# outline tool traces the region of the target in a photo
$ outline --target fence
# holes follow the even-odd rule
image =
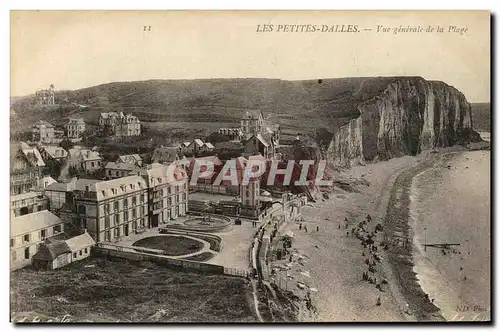
[[[240,270],[242,269],[224,267],[224,273],[225,275],[234,276],[238,277],[249,278],[250,274],[250,272],[246,270]]]
[[[224,274],[224,267],[219,265],[210,264],[201,262],[197,262],[180,259],[171,258],[147,252],[139,252],[132,248],[106,243],[98,243],[94,249],[94,253],[98,256],[114,257],[134,261],[148,261],[171,267],[214,274]]]

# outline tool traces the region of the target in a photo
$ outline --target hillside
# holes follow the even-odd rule
[[[481,131],[491,131],[491,103],[471,103],[472,113],[473,126],[476,130]]]
[[[388,84],[398,78],[345,78],[299,81],[287,81],[271,79],[225,79],[203,80],[157,80],[130,82],[115,82],[72,91],[56,91],[56,99],[63,105],[59,108],[34,108],[32,104],[34,96],[13,99],[12,107],[25,124],[31,124],[42,118],[51,121],[61,121],[66,119],[68,115],[80,114],[86,121],[95,122],[100,111],[114,111],[133,112],[144,122],[158,121],[163,122],[179,121],[179,122],[239,123],[239,118],[245,109],[262,109],[265,115],[278,122],[291,131],[301,131],[320,128],[332,129],[339,126],[356,115],[356,105],[375,96],[386,88]],[[84,110],[64,101],[66,100],[87,106]]]

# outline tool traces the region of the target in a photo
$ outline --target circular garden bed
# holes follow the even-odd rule
[[[190,238],[182,236],[165,235],[163,236],[156,236],[144,238],[137,241],[133,243],[133,246],[148,248],[153,249],[162,250],[165,255],[170,256],[178,256],[196,253],[204,247],[204,243],[195,239]]]

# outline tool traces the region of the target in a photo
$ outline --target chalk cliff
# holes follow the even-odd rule
[[[442,82],[432,81],[427,81],[419,77],[398,78],[389,84],[386,89],[372,98],[358,104],[356,115],[336,131],[329,145],[326,153],[328,161],[336,166],[349,167],[357,163],[367,161],[385,160],[404,155],[415,155],[424,150],[439,147],[444,147],[476,141],[480,141],[480,137],[472,128],[471,107],[462,93],[456,89]]]

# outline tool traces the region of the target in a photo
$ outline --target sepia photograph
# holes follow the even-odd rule
[[[487,11],[331,11],[10,10],[10,322],[14,324],[41,323],[418,323],[492,323],[491,114],[491,13]]]

